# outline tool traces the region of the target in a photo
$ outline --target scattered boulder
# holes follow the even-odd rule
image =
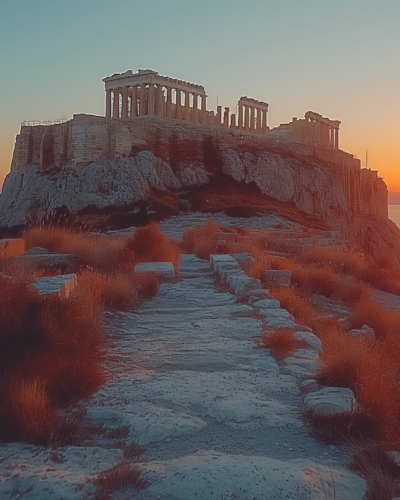
[[[136,264],[134,269],[134,273],[141,274],[143,273],[154,272],[166,278],[172,278],[175,276],[174,267],[172,262],[143,262]]]
[[[319,391],[308,394],[305,398],[304,402],[306,411],[312,411],[315,415],[328,417],[336,415],[346,414],[350,414],[354,412],[358,409],[358,404],[351,389],[347,388],[339,388],[327,387]]]
[[[57,293],[64,297],[68,298],[74,289],[76,285],[76,274],[68,274],[66,275],[62,275],[49,277],[45,277],[37,278],[32,285],[42,295]]]

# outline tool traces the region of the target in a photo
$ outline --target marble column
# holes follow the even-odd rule
[[[256,123],[257,133],[260,133],[261,131],[261,109],[259,108],[257,108],[257,114]]]
[[[148,95],[148,115],[154,115],[155,113],[155,93],[154,84],[149,84]]]
[[[194,122],[198,122],[198,96],[196,93],[192,93],[193,99],[192,118],[192,119]]]
[[[201,119],[202,123],[206,124],[207,119],[206,116],[206,95],[202,95],[201,98]]]
[[[119,90],[116,89],[112,92],[114,93],[113,106],[113,119],[119,119]]]
[[[165,101],[164,98],[164,94],[162,90],[162,86],[161,85],[157,85],[156,92],[156,115],[159,116],[163,117],[164,115],[164,105]]]
[[[224,115],[223,126],[227,128],[229,127],[229,107],[225,107]]]
[[[106,118],[111,118],[111,91],[109,88],[106,92]]]
[[[147,104],[146,89],[146,85],[144,84],[141,85],[140,96],[140,108],[139,112],[140,116],[143,116],[147,114]]]
[[[171,118],[172,116],[172,97],[171,92],[172,94],[172,88],[170,87],[166,87],[167,90],[166,113],[167,118]]]
[[[190,120],[190,115],[189,98],[189,94],[187,90],[183,91],[184,95],[184,109],[183,118],[188,121]]]
[[[255,128],[255,108],[256,107],[252,106],[250,108],[250,131],[254,132]]]
[[[181,90],[177,89],[176,90],[176,119],[181,119],[181,98]]]
[[[243,106],[240,102],[238,105],[238,127],[241,131],[243,128]]]
[[[132,87],[131,100],[131,118],[135,117],[138,115],[137,102],[137,86],[133,86],[135,87]]]
[[[236,127],[236,115],[234,114],[232,114],[230,120],[230,127],[231,129],[235,129]]]
[[[267,129],[268,125],[267,127],[267,115],[268,109],[264,109],[263,126],[264,129]]]
[[[245,115],[244,131],[245,130],[249,130],[249,124],[250,120],[249,107],[248,105],[244,105]]]
[[[122,90],[122,119],[127,119],[128,117],[128,87],[124,87]]]
[[[335,139],[335,146],[338,150],[339,148],[339,129],[338,127],[334,129]]]

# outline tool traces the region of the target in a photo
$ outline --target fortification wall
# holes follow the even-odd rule
[[[286,156],[304,157],[304,161],[310,160],[323,164],[341,179],[349,207],[353,211],[387,217],[387,187],[374,171],[361,170],[360,159],[335,147],[322,147],[300,137],[294,140],[290,128],[283,126],[263,134],[255,134],[244,130],[230,129],[222,126],[202,124],[156,116],[142,116],[127,120],[118,120],[97,116],[78,114],[67,122],[48,126],[23,126],[16,140],[11,169],[23,173],[29,164],[36,164],[44,172],[51,168],[72,168],[80,172],[88,165],[102,158],[108,158],[113,161],[125,156],[129,156],[140,151],[149,150],[169,164],[175,172],[189,166],[199,167],[211,171],[218,167],[218,158],[222,150],[231,148],[241,153],[267,151],[273,152]]]

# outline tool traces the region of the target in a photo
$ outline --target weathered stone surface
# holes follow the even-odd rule
[[[25,244],[23,238],[19,239],[4,239],[0,240],[0,259],[4,259],[12,257],[23,254],[25,250]]]
[[[24,255],[40,255],[47,254],[50,252],[46,249],[41,247],[34,247],[32,248],[31,248],[24,253]]]
[[[327,387],[319,391],[307,395],[304,401],[305,405],[305,409],[313,412],[319,416],[331,416],[341,414],[351,413],[357,410],[358,406],[352,390],[347,388],[335,388]]]
[[[60,269],[65,269],[73,265],[75,257],[74,254],[66,254],[52,253],[49,252],[41,254],[25,254],[14,257],[15,262],[17,262],[24,266],[35,269],[43,267],[50,267]]]
[[[369,341],[374,341],[376,337],[375,336],[375,331],[367,325],[362,325],[364,326],[360,329],[353,329],[348,332],[348,335]]]
[[[144,263],[139,263],[135,265],[134,272],[137,273],[141,273],[154,272],[162,276],[167,278],[171,278],[175,276],[174,270],[174,266],[172,262],[142,262]]]
[[[297,331],[294,335],[298,340],[307,342],[308,345],[314,350],[318,353],[322,352],[322,343],[320,339],[314,334],[310,332],[301,331]]]
[[[114,161],[104,158],[99,159],[80,170],[72,168],[64,168],[56,173],[45,173],[35,164],[28,165],[23,172],[19,170],[12,170],[5,179],[2,193],[0,197],[0,226],[10,226],[26,222],[31,217],[42,217],[58,207],[65,205],[70,211],[77,211],[89,205],[95,205],[100,208],[111,205],[138,201],[146,197],[144,188],[147,182],[152,186],[161,189],[168,189],[181,187],[181,183],[173,173],[171,167],[148,151],[143,151],[131,157],[123,158]]]
[[[264,275],[266,284],[283,286],[284,287],[289,287],[290,285],[291,277],[291,273],[290,271],[282,270],[266,270]]]
[[[234,257],[228,254],[214,254],[210,255],[210,267],[214,270],[217,263],[222,263],[234,266],[237,266],[238,263]]]
[[[253,254],[249,252],[244,252],[240,253],[237,253],[231,254],[239,264],[246,264],[250,265],[254,263],[255,260]]]
[[[67,275],[61,275],[49,277],[41,277],[36,279],[32,286],[42,295],[57,293],[64,297],[68,298],[74,289],[76,285],[76,274],[69,274]]]
[[[279,309],[280,307],[280,303],[279,301],[275,299],[266,298],[264,299],[253,302],[252,303],[251,305],[256,308],[269,309]]]
[[[192,454],[174,459],[141,464],[149,477],[151,483],[148,492],[153,495],[163,495],[167,492],[172,492],[175,500],[197,500],[200,492],[203,499],[222,499],[232,492],[244,492],[243,498],[261,498],[277,500],[322,500],[335,497],[341,500],[362,500],[366,489],[365,480],[343,468],[335,469],[316,465],[308,459],[283,461],[257,455],[243,455],[223,453],[211,449],[197,451]]]
[[[314,392],[319,390],[319,386],[316,380],[314,379],[308,379],[306,380],[305,380],[301,383],[300,388],[301,392],[306,393]]]

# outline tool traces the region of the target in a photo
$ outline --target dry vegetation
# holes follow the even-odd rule
[[[262,339],[264,347],[270,349],[272,354],[277,360],[281,360],[293,355],[295,350],[305,347],[307,344],[303,341],[299,340],[294,336],[294,332],[289,328],[284,327],[278,328],[272,331],[263,324]]]
[[[71,422],[61,417],[58,410],[78,400],[88,397],[107,380],[103,366],[106,352],[106,342],[102,324],[102,309],[131,309],[137,307],[142,300],[153,296],[158,292],[159,278],[154,273],[136,274],[132,271],[137,263],[143,261],[172,261],[177,265],[179,258],[179,247],[177,243],[169,240],[159,230],[155,223],[137,230],[133,237],[127,240],[86,233],[66,227],[40,226],[29,228],[24,235],[26,247],[40,246],[54,252],[75,254],[76,262],[70,271],[77,273],[77,285],[68,299],[57,294],[41,295],[29,284],[38,276],[60,273],[53,269],[37,269],[1,263],[1,269],[11,272],[13,279],[0,276],[0,437],[4,440],[21,440],[33,443],[46,444],[68,441],[76,430]]]

